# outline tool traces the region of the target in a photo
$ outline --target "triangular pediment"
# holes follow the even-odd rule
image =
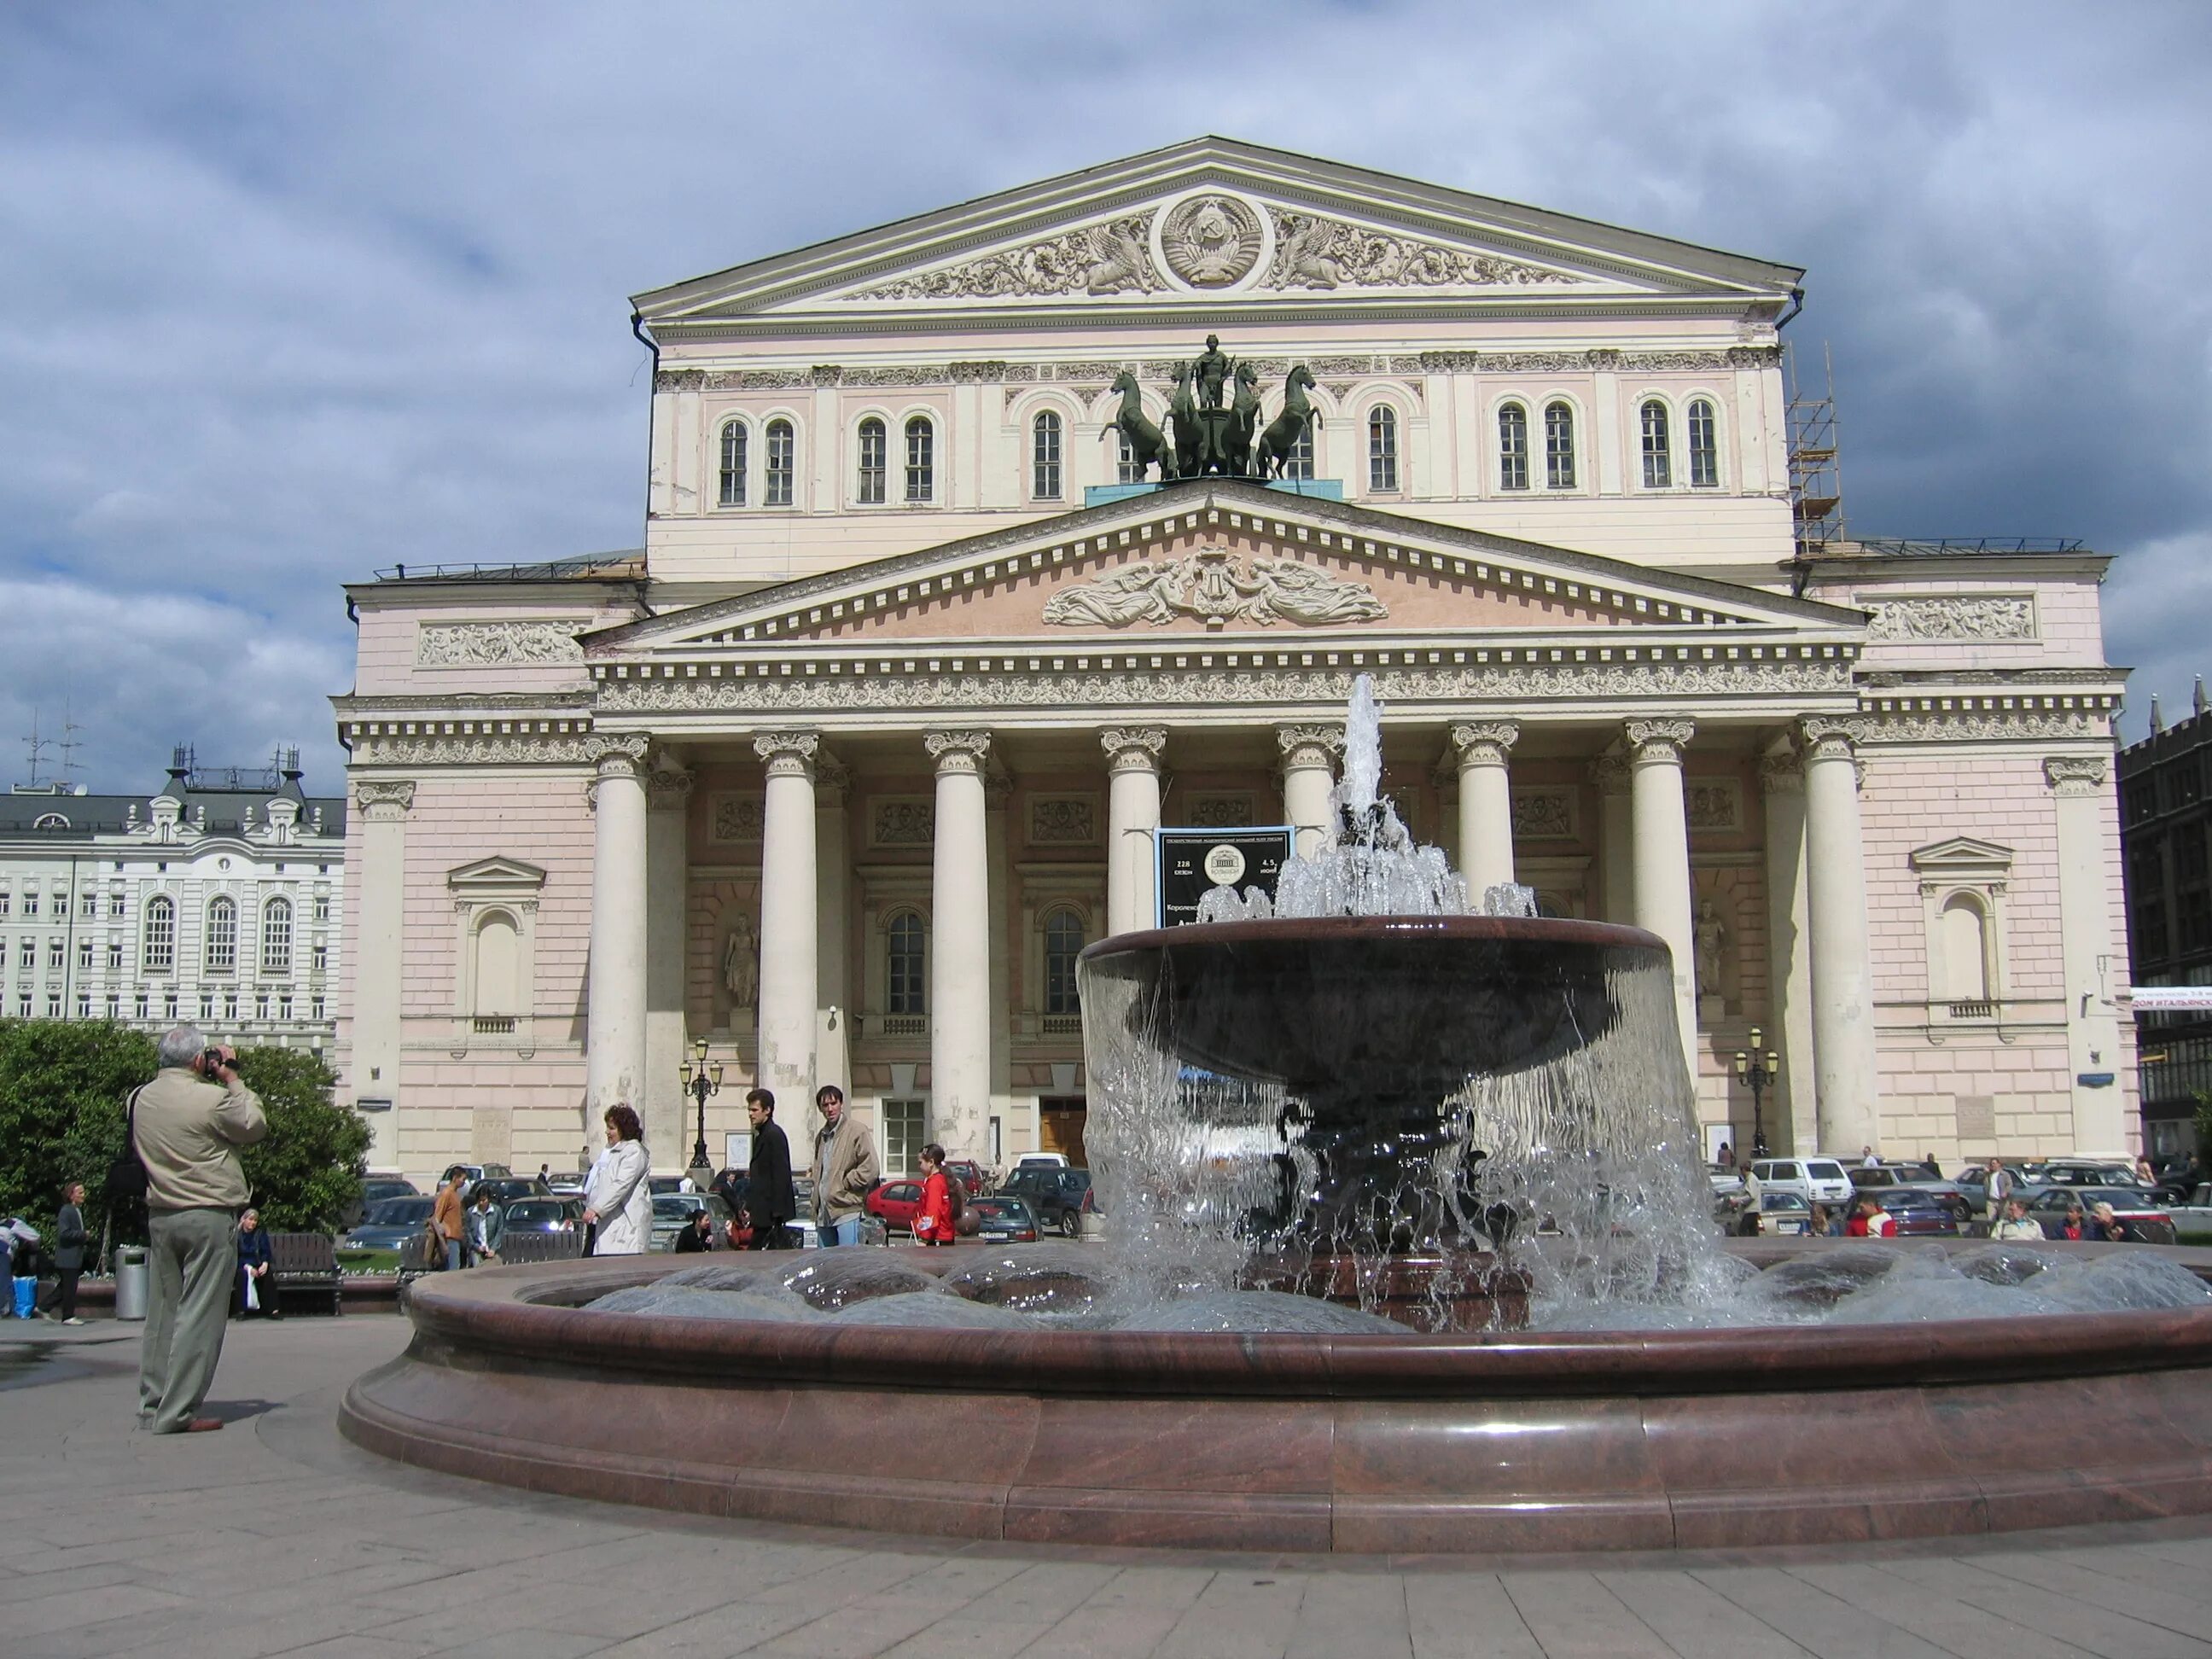
[[[1184,310],[1212,300],[1308,308],[1322,295],[1339,303],[1494,301],[1586,303],[1694,295],[1784,303],[1801,270],[1463,191],[1211,137],[1023,187],[635,296],[640,315],[660,331],[777,314],[862,317],[934,311]]]
[[[544,868],[515,859],[495,855],[457,867],[447,873],[448,888],[463,892],[495,892],[510,893],[542,889],[547,874]]]
[[[1217,480],[1177,486],[993,534],[770,587],[584,636],[587,658],[600,662],[671,653],[780,650],[803,644],[843,647],[1006,643],[1058,649],[1133,643],[1180,645],[1223,639],[1279,647],[1304,641],[1400,641],[1428,638],[1582,641],[1622,632],[1852,641],[1863,635],[1863,613],[1533,543],[1268,489],[1254,482]]]
[[[2008,868],[2015,854],[2013,848],[1971,837],[1956,836],[1913,850],[1908,856],[1911,867],[1924,876],[1955,875],[1971,876],[2000,872]]]

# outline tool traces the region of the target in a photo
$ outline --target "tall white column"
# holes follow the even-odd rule
[[[994,1114],[1003,1118],[1011,1107],[1013,992],[1012,975],[1022,955],[1010,931],[1009,809],[1013,794],[1013,781],[1003,773],[985,773],[988,957],[990,967],[988,990],[990,1057],[988,1096],[982,1111],[958,1126],[960,1154],[983,1159],[988,1151],[988,1117]]]
[[[1107,925],[1109,934],[1154,927],[1157,923],[1156,875],[1152,831],[1159,825],[1161,805],[1159,763],[1166,733],[1159,727],[1108,728],[1099,734],[1109,764],[1109,800]]]
[[[819,738],[812,732],[788,731],[757,734],[753,748],[767,767],[763,808],[757,1081],[776,1095],[780,1110],[810,1099],[814,1086],[817,977],[815,761]]]
[[[1804,776],[1795,750],[1763,758],[1760,773],[1765,815],[1765,879],[1768,905],[1770,1042],[1782,1055],[1783,1069],[1770,1095],[1774,1112],[1772,1144],[1806,1157],[1818,1151],[1819,1124],[1814,1107],[1815,1048],[1813,1027],[1809,934],[1809,889],[1806,854]]]
[[[1325,725],[1290,725],[1276,728],[1282,760],[1282,787],[1285,818],[1296,830],[1293,851],[1301,857],[1311,857],[1333,841],[1335,832],[1330,799],[1334,786],[1334,757],[1345,745],[1342,727]]]
[[[640,733],[605,738],[588,791],[595,821],[586,1020],[586,1082],[582,1133],[587,1158],[604,1146],[603,1115],[612,1105],[626,1104],[642,1112],[645,1103],[647,927],[646,753],[649,741]]]
[[[1607,922],[1632,925],[1635,920],[1633,879],[1634,842],[1631,792],[1631,768],[1626,757],[1618,754],[1604,754],[1592,761],[1589,772],[1598,795],[1600,815],[1598,839],[1601,874],[1600,916]]]
[[[2118,1082],[2091,1087],[2080,1081],[2084,1075],[2118,1074],[2122,1059],[2112,981],[2124,973],[2126,962],[2112,924],[2109,895],[2114,877],[2115,802],[2107,781],[2107,760],[2098,755],[2069,755],[2046,758],[2043,771],[2054,796],[2063,976],[2075,1151],[2107,1154],[2129,1151],[2123,1091]]]
[[[690,1099],[682,1092],[679,1073],[686,1043],[685,989],[687,956],[688,810],[694,776],[690,772],[665,763],[647,776],[646,1066],[644,1102],[639,1108],[656,1169],[664,1173],[684,1169],[696,1137]]]
[[[823,754],[817,753],[814,781],[816,836],[816,994],[815,1088],[830,1082],[850,1091],[850,1052],[854,1002],[849,969],[849,927],[852,869],[847,807],[851,771]]]
[[[1455,723],[1450,731],[1458,770],[1460,866],[1471,895],[1478,903],[1490,887],[1515,881],[1508,753],[1519,735],[1519,725],[1511,721]]]
[[[1803,760],[1816,1104],[1820,1150],[1841,1155],[1855,1154],[1861,1146],[1881,1147],[1868,914],[1854,744],[1860,726],[1850,720],[1809,718],[1799,723],[1805,740]]]
[[[937,766],[932,914],[931,1054],[931,1121],[933,1136],[980,1147],[990,1091],[988,840],[983,769],[991,737],[981,730],[928,732],[924,741]]]
[[[1624,726],[1630,750],[1636,925],[1662,937],[1671,953],[1678,1024],[1686,1066],[1693,1086],[1698,1074],[1694,972],[1694,939],[1681,750],[1695,729],[1687,719],[1632,720]]]
[[[350,877],[346,899],[354,920],[356,944],[350,965],[349,1051],[346,1068],[351,1097],[377,1108],[364,1114],[371,1135],[368,1164],[373,1172],[396,1172],[401,1170],[401,992],[404,976],[404,856],[405,822],[417,787],[413,781],[380,778],[356,781],[353,798],[362,817],[361,866]]]

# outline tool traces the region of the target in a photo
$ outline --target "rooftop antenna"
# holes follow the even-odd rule
[[[65,786],[74,784],[74,774],[81,769],[81,764],[74,759],[74,752],[81,744],[76,735],[82,728],[71,719],[71,701],[65,697],[62,735],[55,745],[61,756],[60,769],[63,775],[58,781]]]

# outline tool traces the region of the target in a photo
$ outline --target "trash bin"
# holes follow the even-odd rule
[[[123,1246],[117,1251],[115,1316],[118,1321],[143,1321],[146,1316],[148,1296],[148,1253],[145,1247]]]

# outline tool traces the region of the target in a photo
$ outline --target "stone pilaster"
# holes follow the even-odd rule
[[[757,734],[753,747],[765,765],[761,898],[758,1083],[775,1092],[780,1103],[810,1100],[814,1086],[817,974],[815,763],[820,739],[812,731],[784,731]]]
[[[687,1126],[688,1097],[681,1091],[679,1072],[686,1041],[685,993],[688,811],[694,780],[692,773],[668,763],[665,757],[646,781],[647,811],[647,937],[645,1090],[640,1109],[656,1169],[665,1173],[684,1168],[695,1137]]]
[[[1516,721],[1455,722],[1449,730],[1458,773],[1459,862],[1470,892],[1478,902],[1489,887],[1515,880],[1508,756],[1521,731]]]
[[[2087,754],[2050,757],[2042,763],[2045,781],[2053,793],[2074,1145],[2076,1152],[2109,1153],[2128,1151],[2124,1090],[2119,1086],[2121,1052],[2112,981],[2124,976],[2125,958],[2113,925],[2109,897],[2115,851],[2115,805],[2106,757]],[[2108,1075],[2116,1080],[2099,1086],[2082,1083],[2081,1078]]]
[[[1601,887],[1599,914],[1603,921],[1625,925],[1634,924],[1634,846],[1630,763],[1625,754],[1610,753],[1599,756],[1589,763],[1589,776],[1598,795],[1599,814],[1598,836]]]
[[[1099,734],[1109,766],[1108,932],[1113,934],[1157,926],[1153,832],[1161,821],[1160,760],[1167,735],[1162,727],[1108,728]]]
[[[1820,1150],[1844,1156],[1869,1145],[1879,1152],[1881,1139],[1873,1014],[1869,935],[1855,748],[1863,723],[1849,719],[1809,718],[1799,722],[1802,738],[1816,1106]]]
[[[1815,1070],[1809,939],[1809,894],[1805,842],[1805,779],[1795,749],[1763,757],[1759,774],[1765,817],[1765,883],[1768,903],[1769,969],[1768,1030],[1783,1060],[1783,1071],[1769,1096],[1773,1103],[1776,1145],[1807,1157],[1818,1151],[1818,1120],[1814,1108]]]
[[[1309,858],[1333,841],[1335,831],[1330,800],[1334,784],[1334,757],[1344,750],[1344,728],[1335,725],[1299,724],[1278,726],[1276,733],[1280,753],[1285,820],[1295,828],[1294,853]]]
[[[850,769],[818,750],[814,763],[816,845],[816,1002],[815,1087],[830,1082],[849,1090],[853,999],[848,937],[852,887],[852,868],[847,806],[853,777]]]
[[[397,1173],[400,1169],[399,1127],[402,1121],[401,998],[404,974],[405,824],[417,787],[412,779],[357,779],[353,787],[354,802],[362,819],[361,860],[346,898],[355,920],[348,1078],[351,1097],[373,1108],[363,1115],[372,1134],[368,1156],[371,1171]]]
[[[936,765],[932,921],[933,945],[930,994],[932,1133],[958,1137],[962,1124],[981,1125],[988,1113],[991,1074],[988,826],[983,765],[991,741],[988,732],[970,730],[928,732],[924,742]]]
[[[647,738],[641,733],[601,737],[587,794],[595,820],[590,953],[586,1001],[586,1078],[581,1148],[589,1158],[604,1146],[603,1114],[617,1103],[645,1110],[647,929]]]
[[[1642,719],[1626,721],[1624,731],[1630,750],[1635,924],[1662,938],[1671,954],[1678,1024],[1686,1067],[1693,1085],[1698,1074],[1694,940],[1682,753],[1695,728],[1686,719]]]

